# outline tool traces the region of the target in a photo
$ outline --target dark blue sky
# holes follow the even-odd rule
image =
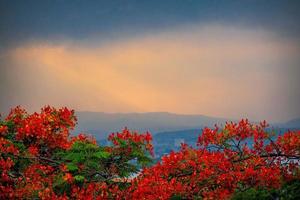
[[[186,24],[197,23],[197,24],[214,22],[215,23],[223,23],[233,25],[240,25],[248,27],[269,29],[279,34],[289,37],[298,37],[300,30],[299,15],[300,17],[300,1],[294,0],[187,0],[109,0],[105,1],[101,0],[95,1],[73,0],[0,0],[0,42],[2,47],[6,47],[30,40],[38,40],[66,38],[75,39],[83,39],[94,34],[100,35],[103,39],[108,38],[120,37],[125,34],[129,35],[136,34],[147,31],[153,31],[170,28]]]

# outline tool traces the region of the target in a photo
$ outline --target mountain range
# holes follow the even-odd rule
[[[193,129],[199,129],[205,126],[213,126],[216,124],[223,124],[229,119],[222,118],[203,116],[205,115],[186,115],[176,114],[165,112],[137,113],[114,113],[92,112],[77,112],[76,115],[78,119],[78,124],[75,133],[81,132],[85,132],[89,133],[93,135],[98,139],[102,139],[106,137],[109,133],[120,131],[126,127],[131,130],[135,130],[140,132],[144,132],[148,131],[154,134],[160,132],[180,130]]]
[[[120,131],[126,127],[131,130],[135,130],[140,132],[144,132],[148,131],[155,135],[156,133],[163,132],[197,129],[199,130],[205,126],[210,127],[214,126],[216,124],[220,125],[224,125],[226,121],[235,121],[237,120],[214,117],[211,117],[203,115],[190,115],[176,114],[165,112],[136,113],[115,113],[93,112],[75,112],[78,119],[78,123],[77,127],[74,132],[76,134],[80,132],[83,132],[91,134],[98,140],[101,140],[106,138],[109,133]],[[300,128],[300,118],[283,123],[279,124],[273,124],[277,127],[288,128]]]

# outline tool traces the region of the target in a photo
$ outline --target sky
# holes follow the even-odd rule
[[[296,0],[185,0],[134,0],[94,1],[72,0],[32,1],[0,0],[0,112],[5,113],[12,107],[20,105],[31,111],[38,111],[43,105],[67,106],[78,111],[125,112],[167,112],[183,114],[198,114],[235,119],[246,118],[253,120],[266,120],[270,122],[283,122],[300,117],[300,78],[300,2]]]

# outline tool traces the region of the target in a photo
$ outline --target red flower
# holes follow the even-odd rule
[[[30,146],[28,149],[29,153],[34,156],[35,156],[39,153],[39,149],[35,146]]]
[[[0,125],[0,135],[5,135],[3,134],[7,133],[8,129],[8,127],[4,125]]]
[[[71,175],[73,174],[68,173],[67,172],[63,178],[63,180],[64,180],[69,183],[72,183],[74,180],[73,176]]]

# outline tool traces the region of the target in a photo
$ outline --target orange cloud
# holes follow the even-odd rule
[[[240,28],[231,28],[220,26],[210,26],[198,28],[182,29],[159,33],[155,35],[145,35],[138,38],[130,38],[97,46],[72,43],[51,44],[45,43],[35,43],[22,46],[10,52],[9,58],[18,71],[28,78],[22,87],[30,89],[31,97],[27,97],[27,104],[34,108],[43,104],[68,105],[80,110],[91,110],[111,112],[131,112],[164,111],[179,113],[188,113],[230,117],[234,118],[249,117],[256,119],[265,118],[275,120],[289,118],[288,114],[279,116],[275,115],[274,109],[283,110],[290,109],[285,106],[287,100],[279,90],[284,89],[285,85],[281,74],[284,68],[281,64],[297,58],[298,46],[289,41],[282,40],[268,32],[247,30]],[[26,95],[24,91],[19,97]]]

